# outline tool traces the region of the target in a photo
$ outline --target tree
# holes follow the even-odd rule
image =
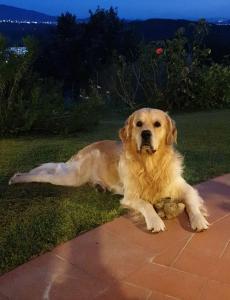
[[[77,23],[76,16],[68,12],[64,13],[66,14],[60,14],[62,15],[58,17],[57,24],[57,33],[60,37],[64,39],[69,38],[73,38],[71,37],[75,36],[77,28]]]
[[[6,59],[6,44],[7,46],[6,38],[2,35],[0,33],[0,64],[3,63]]]
[[[133,59],[138,51],[136,40],[130,31],[126,29],[125,23],[119,18],[117,10],[113,8],[107,10],[98,8],[95,12],[90,11],[90,16],[88,21],[84,23],[77,22],[77,17],[69,13],[63,14],[59,17],[57,27],[49,41],[43,42],[43,48],[37,66],[38,70],[45,76],[51,76],[59,80],[64,82],[64,86],[65,92],[73,98],[78,95],[81,88],[86,89],[89,85],[90,80],[95,81],[99,73],[109,67],[112,63],[114,58],[123,55],[129,60]]]
[[[133,57],[136,53],[138,48],[137,47],[136,39],[130,30],[126,29],[125,22],[120,19],[118,15],[118,10],[112,7],[107,10],[98,8],[95,12],[90,11],[90,17],[88,22],[86,25],[86,39],[88,44],[87,47],[90,61],[92,61],[94,65],[98,66],[100,68],[101,65],[110,64],[114,56],[124,55],[127,59]]]

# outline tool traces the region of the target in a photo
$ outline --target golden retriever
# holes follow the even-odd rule
[[[84,148],[65,163],[46,163],[34,169],[27,173],[17,173],[10,179],[9,184],[25,182],[46,182],[57,185],[74,186],[78,186],[88,183],[98,185],[115,193],[124,195],[121,204],[136,210],[144,216],[148,230],[155,232],[164,231],[166,226],[163,221],[156,212],[153,205],[157,200],[169,197],[183,201],[189,216],[192,229],[199,231],[207,229],[209,224],[205,217],[206,213],[202,198],[198,194],[198,192],[183,179],[182,174],[183,167],[182,166],[183,160],[180,154],[174,149],[173,144],[176,143],[177,133],[175,122],[170,118],[168,114],[160,110],[148,108],[143,108],[133,113],[126,122],[124,127],[119,131],[119,135],[122,142],[105,140],[94,143]]]

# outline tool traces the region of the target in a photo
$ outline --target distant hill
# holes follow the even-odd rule
[[[163,19],[162,19],[150,19],[146,20],[139,20],[131,21],[127,23],[127,26],[132,29],[138,34],[139,38],[145,40],[145,41],[160,40],[168,39],[173,37],[178,29],[182,27],[189,29],[189,28],[191,24],[195,24],[195,22],[186,20]]]
[[[39,39],[42,38],[46,38],[48,39],[55,27],[55,25],[46,24],[42,23],[36,24],[33,23],[29,24],[7,23],[1,23],[0,21],[0,34],[7,38],[7,42],[9,47],[18,46],[23,46],[23,37],[28,36],[32,36]]]
[[[40,22],[55,22],[57,18],[55,16],[51,16],[38,12],[30,10],[23,9],[15,7],[4,5],[0,4],[0,20],[4,20],[21,21]]]

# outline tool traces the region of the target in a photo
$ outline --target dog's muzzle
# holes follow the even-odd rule
[[[153,150],[151,139],[152,141],[152,134],[150,130],[143,130],[141,133],[142,142],[141,143],[141,151],[143,148],[147,152],[151,154],[155,152],[154,148]]]
[[[141,132],[142,142],[144,144],[150,144],[151,142],[151,137],[152,135],[150,130],[144,130]]]

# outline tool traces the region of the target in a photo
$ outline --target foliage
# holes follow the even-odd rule
[[[77,104],[74,105],[71,109],[71,113],[68,120],[68,126],[65,127],[68,132],[75,132],[81,130],[90,131],[96,124],[97,126],[103,114],[104,110],[104,98],[103,93],[100,86],[95,86],[92,82],[89,88],[88,93],[84,90],[82,90],[80,95],[80,99]]]
[[[1,60],[0,69],[0,134],[17,134],[34,130],[39,129],[49,128],[49,123],[56,110],[60,110],[63,103],[61,87],[51,80],[41,79],[38,74],[33,71],[33,65],[36,55],[36,42],[30,38],[26,38],[24,41],[28,49],[28,53],[24,56],[18,56],[9,52],[5,49],[3,52],[4,59]],[[43,127],[41,128],[41,123]]]
[[[224,66],[220,64],[214,64],[209,67],[204,66],[201,71],[199,75],[198,80],[196,83],[196,92],[194,101],[197,109],[208,109],[219,108],[230,107],[230,66]]]
[[[204,39],[208,31],[207,25],[202,19],[193,30],[193,38],[188,39],[185,35],[183,28],[178,30],[174,38],[170,40],[150,43],[141,47],[140,56],[135,62],[129,63],[124,57],[120,57],[117,66],[115,77],[116,85],[114,89],[115,94],[128,106],[132,109],[142,105],[148,105],[162,108],[168,110],[178,110],[217,108],[228,107],[229,103],[229,85],[228,81],[229,75],[229,68],[221,65],[213,64],[210,59],[210,49],[204,47]],[[212,87],[208,92],[204,87],[208,87],[208,81]],[[213,72],[215,75],[211,78]]]
[[[67,133],[85,129],[89,130],[98,123],[103,111],[103,94],[92,83],[87,90],[87,93],[83,91],[83,96],[77,101],[72,101],[70,106],[65,107],[62,87],[61,83],[51,78],[41,78],[39,74],[34,71],[34,64],[37,58],[39,51],[37,41],[28,37],[23,40],[29,52],[23,56],[18,56],[8,51],[5,45],[3,37],[0,41],[1,52],[0,61],[0,135],[10,135],[32,132]]]

